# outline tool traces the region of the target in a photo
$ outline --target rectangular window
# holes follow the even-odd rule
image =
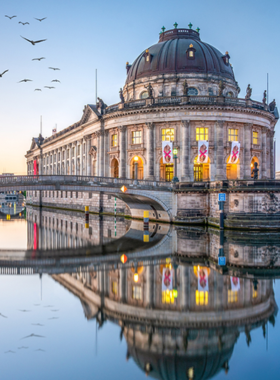
[[[203,140],[209,141],[208,140],[208,128],[196,128],[196,141]]]
[[[228,141],[238,141],[238,129],[228,129]]]
[[[238,300],[238,292],[236,291],[228,290],[228,303],[236,303]]]
[[[116,147],[118,144],[118,140],[117,136],[118,138],[117,134],[113,134],[112,136],[111,145],[112,147]]]
[[[112,281],[112,293],[115,295],[119,294],[118,293],[118,286],[117,281]]]
[[[78,149],[77,154],[80,155],[80,150],[81,146],[79,144],[77,148]]]
[[[165,290],[167,291],[162,291],[162,304],[174,304],[174,296],[173,291]]]
[[[136,300],[142,300],[142,290],[141,286],[133,286],[132,289],[132,298]]]
[[[170,129],[162,129],[162,141],[174,141],[174,129],[172,128],[168,128]]]
[[[75,155],[75,147],[72,147],[72,157],[76,156]]]
[[[141,144],[142,142],[142,131],[133,131],[132,134],[132,144]]]
[[[60,151],[58,154],[58,161],[60,161]]]
[[[67,149],[67,160],[69,158],[70,154],[70,149]]]
[[[63,151],[62,154],[62,158],[64,161],[65,157],[65,151]]]
[[[258,145],[258,132],[253,132],[253,144]]]
[[[208,305],[208,294],[207,290],[206,292],[196,290],[196,305]]]

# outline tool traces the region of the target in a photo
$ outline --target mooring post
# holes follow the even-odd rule
[[[149,211],[144,211],[143,219],[144,229],[143,241],[145,242],[149,242]]]
[[[89,228],[89,206],[85,206],[85,228]]]

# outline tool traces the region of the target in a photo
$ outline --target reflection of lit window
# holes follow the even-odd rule
[[[142,131],[133,131],[132,134],[132,144],[141,144],[142,142]]]
[[[136,300],[142,300],[142,290],[141,286],[133,286],[132,289],[132,298]]]
[[[174,302],[174,296],[173,291],[165,290],[167,291],[162,291],[162,303],[165,304],[173,304]]]
[[[162,129],[162,141],[174,141],[174,130],[173,128],[171,129]]]
[[[196,305],[208,305],[208,294],[207,290],[206,292],[196,290]]]
[[[258,132],[253,132],[253,144],[258,145]]]
[[[118,143],[117,138],[117,134],[113,134],[112,137],[112,147],[118,146],[117,145]]]
[[[238,292],[236,291],[228,290],[228,303],[234,303],[238,301]]]
[[[228,132],[228,141],[238,141],[238,129],[229,129]]]
[[[252,296],[252,298],[257,298],[258,294],[258,291],[253,289]]]
[[[208,140],[208,128],[196,128],[196,141],[203,140],[209,141]]]
[[[118,286],[117,281],[113,281],[112,284],[112,293],[115,295],[117,295],[118,291]]]

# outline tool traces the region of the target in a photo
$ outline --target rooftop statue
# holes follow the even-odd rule
[[[265,90],[263,94],[263,100],[262,101],[265,106],[267,102],[267,91]]]
[[[225,89],[225,85],[223,81],[220,81],[219,84],[219,91],[218,96],[223,96],[223,90]]]
[[[147,89],[148,94],[148,98],[153,98],[153,88],[151,84],[150,82],[147,86],[144,87]]]
[[[186,96],[188,95],[188,85],[186,79],[183,83],[183,95]]]
[[[276,106],[276,103],[275,98],[269,105],[269,109],[270,111],[274,111]]]
[[[246,90],[246,94],[245,99],[247,100],[251,99],[252,91],[252,87],[251,89],[250,84],[248,84],[248,86]]]
[[[120,88],[119,94],[121,101],[121,103],[124,103],[124,99],[123,92],[122,88]]]

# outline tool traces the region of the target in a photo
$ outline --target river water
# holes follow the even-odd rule
[[[149,232],[143,230],[143,222],[90,215],[89,228],[85,228],[83,213],[28,208],[25,212],[12,216],[9,221],[2,212],[0,224],[0,332],[1,379],[110,379],[143,379],[147,376],[163,380],[184,379],[260,379],[278,377],[280,366],[278,355],[280,328],[277,313],[280,301],[279,272],[279,234],[253,234],[226,231],[222,237],[219,231],[197,227],[174,227],[150,223]],[[228,266],[222,267],[217,264],[218,253],[222,247]],[[122,263],[121,258],[124,253],[127,261]]]

